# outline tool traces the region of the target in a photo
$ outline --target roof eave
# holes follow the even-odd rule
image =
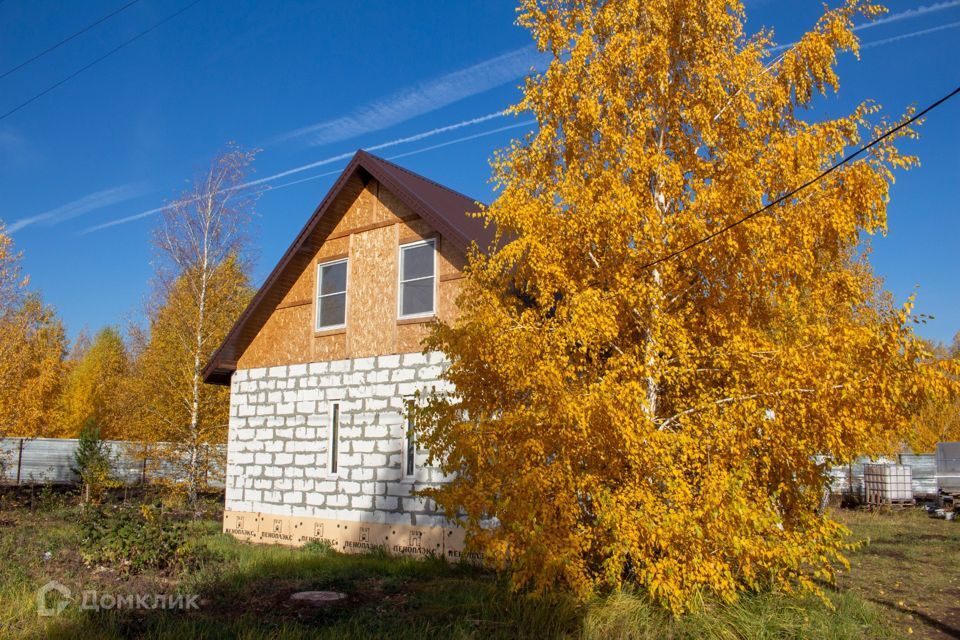
[[[237,366],[236,362],[231,362],[216,360],[211,360],[203,371],[203,378],[205,383],[224,386],[230,386],[232,375],[235,373]]]

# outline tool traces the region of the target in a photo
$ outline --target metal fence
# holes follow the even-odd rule
[[[934,498],[938,492],[936,464],[934,454],[900,454],[890,458],[889,462],[909,467],[911,471],[911,482],[912,492],[915,499]],[[873,462],[869,457],[862,457],[850,464],[836,466],[831,469],[831,489],[834,494],[852,497],[862,501],[865,500],[864,475],[864,465]]]
[[[78,479],[72,468],[77,439],[27,438],[0,438],[0,484],[75,484]],[[133,485],[164,479],[177,479],[177,471],[169,461],[146,455],[143,443],[123,441],[104,441],[110,453],[114,477],[123,483]],[[919,499],[934,497],[938,492],[935,454],[900,454],[889,460],[911,468],[913,496]],[[830,470],[831,488],[834,494],[850,496],[861,500],[865,499],[864,482],[864,464],[872,462],[870,458],[863,457],[848,465],[835,466]],[[218,468],[208,477],[208,485],[216,487],[224,487],[224,469]],[[225,461],[226,445],[215,445],[217,451],[216,460]]]
[[[0,484],[76,484],[79,478],[72,469],[74,465],[74,453],[78,444],[78,439],[30,438],[0,438]],[[104,441],[111,463],[111,470],[115,479],[125,484],[134,485],[162,479],[173,480],[179,476],[174,465],[167,460],[150,455],[150,450],[141,443],[122,441]],[[223,468],[216,468],[208,478],[208,485],[216,487],[224,487]],[[217,453],[214,458],[225,459],[226,445],[213,445]],[[155,448],[165,446],[160,443],[151,446]]]

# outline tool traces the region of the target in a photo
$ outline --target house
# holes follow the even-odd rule
[[[464,532],[447,521],[428,500],[410,495],[413,490],[445,481],[440,471],[425,464],[427,455],[408,435],[406,408],[418,390],[442,389],[443,353],[423,353],[420,346],[432,319],[453,319],[461,272],[471,243],[487,247],[493,235],[480,219],[468,215],[479,208],[475,201],[374,155],[358,150],[204,369],[205,382],[231,386],[224,531],[241,539],[295,545],[319,540],[347,553],[382,546],[397,554],[460,556]]]

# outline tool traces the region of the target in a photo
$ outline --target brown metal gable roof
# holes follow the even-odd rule
[[[430,222],[444,236],[456,241],[462,250],[474,242],[485,250],[493,240],[493,233],[491,228],[485,226],[483,219],[467,215],[478,211],[477,201],[386,160],[361,151],[368,161],[364,166],[376,165],[379,171],[373,175],[394,193],[400,196],[405,192],[419,200],[419,206],[410,205],[412,209]]]
[[[285,293],[277,289],[290,265],[309,259],[317,248],[309,244],[314,231],[338,196],[359,176],[364,184],[373,177],[434,228],[445,238],[465,251],[473,242],[482,249],[488,247],[493,239],[493,230],[485,227],[483,220],[469,215],[479,210],[478,202],[402,167],[359,149],[351,160],[236,322],[203,371],[204,379],[206,383],[228,385],[232,374],[235,370],[242,339],[259,330],[260,326],[250,326],[257,318],[256,312],[265,306],[278,304]]]

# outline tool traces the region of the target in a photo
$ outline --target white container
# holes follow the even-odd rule
[[[868,504],[881,505],[885,504],[911,502],[913,498],[912,481],[912,472],[909,466],[894,464],[869,463],[864,465],[864,487]]]

